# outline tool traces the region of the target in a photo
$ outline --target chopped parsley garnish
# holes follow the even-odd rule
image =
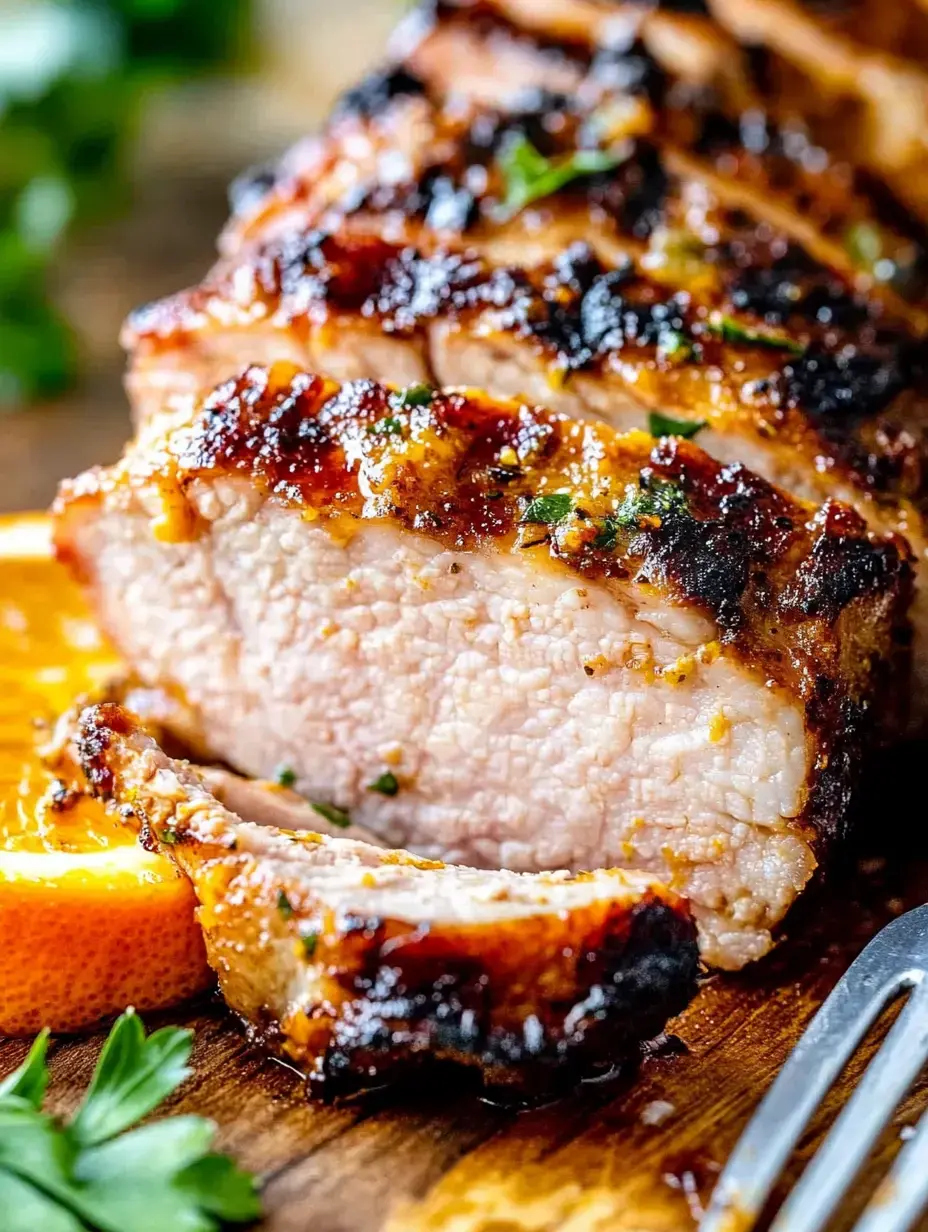
[[[291,919],[294,913],[294,909],[288,897],[284,891],[280,890],[277,896],[277,909],[280,915],[285,921]]]
[[[681,363],[694,356],[695,348],[693,344],[682,331],[675,329],[667,329],[661,335],[657,347],[659,359]]]
[[[614,550],[621,534],[638,531],[647,519],[660,519],[687,512],[686,496],[677,485],[666,480],[652,478],[646,486],[628,486],[623,501],[613,513],[606,515],[592,546],[600,550]]]
[[[538,496],[531,500],[520,520],[524,524],[556,525],[566,520],[570,515],[573,509],[573,497],[568,493],[553,493],[549,495]]]
[[[404,426],[403,421],[396,417],[390,416],[382,419],[373,424],[368,426],[367,433],[374,435],[402,435]]]
[[[254,1178],[238,1169],[230,1157],[212,1152],[215,1126],[205,1118],[191,1115],[173,1116],[138,1127],[136,1123],[153,1111],[188,1078],[193,1032],[168,1026],[147,1035],[139,1018],[129,1009],[115,1023],[103,1047],[89,1087],[75,1114],[67,1122],[41,1110],[49,1079],[46,1058],[48,1031],[39,1034],[24,1064],[0,1085],[0,1203],[4,1228],[75,1232],[107,1232],[170,1228],[212,1232],[229,1223],[251,1223],[261,1212]]]
[[[297,774],[291,766],[282,764],[278,766],[274,773],[273,780],[280,788],[292,789],[297,781]]]
[[[613,169],[628,157],[626,152],[611,151],[596,149],[580,149],[556,159],[549,159],[539,152],[524,134],[517,134],[504,143],[497,156],[497,164],[503,176],[505,192],[501,207],[507,216],[513,216],[528,204],[552,195],[576,178]]]
[[[805,351],[805,346],[794,341],[785,335],[765,333],[742,325],[732,317],[725,315],[719,315],[706,323],[705,328],[707,332],[719,337],[724,342],[737,345],[746,344],[763,347],[768,349],[783,350],[795,355],[802,355]]]
[[[650,412],[648,418],[649,433],[654,437],[675,436],[684,439],[693,439],[706,425],[706,420],[681,420],[656,412]]]
[[[312,958],[316,951],[319,938],[318,933],[314,932],[309,932],[301,934],[301,940],[304,954],[306,958]]]
[[[380,793],[382,795],[391,797],[396,796],[399,790],[399,783],[395,775],[389,771],[385,771],[374,780],[367,785],[367,790]]]
[[[391,394],[391,401],[399,409],[429,405],[434,397],[435,389],[424,383],[418,383],[396,391]]]
[[[333,805],[315,802],[310,802],[311,808],[318,814],[335,826],[341,828],[348,828],[351,824],[351,820],[349,814],[345,811]]]
[[[159,833],[159,838],[162,843],[166,845],[175,845],[179,839],[179,835],[177,830],[172,828],[165,828]]]

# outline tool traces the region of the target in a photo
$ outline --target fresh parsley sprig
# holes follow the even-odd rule
[[[211,1151],[216,1126],[199,1116],[176,1116],[131,1129],[165,1100],[188,1077],[193,1032],[168,1026],[147,1036],[140,1020],[130,1009],[117,1020],[103,1048],[86,1095],[72,1118],[66,1123],[41,1110],[48,1084],[47,1029],[38,1036],[24,1064],[0,1085],[0,1201],[4,1232],[155,1232],[214,1232],[224,1225],[250,1223],[261,1215],[255,1179],[239,1169],[229,1157]]]
[[[592,149],[580,149],[556,159],[548,159],[522,133],[504,142],[497,157],[497,163],[503,178],[505,194],[501,206],[502,215],[509,219],[530,203],[552,195],[576,178],[613,169],[628,158],[627,151]]]

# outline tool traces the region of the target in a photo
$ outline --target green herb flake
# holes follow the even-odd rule
[[[385,771],[374,780],[367,785],[367,790],[379,793],[385,796],[391,797],[396,796],[399,790],[399,783],[395,775],[389,771]]]
[[[594,549],[611,551],[615,549],[621,535],[639,531],[646,519],[662,519],[687,513],[686,496],[677,485],[667,480],[652,478],[646,485],[628,486],[624,498],[616,510],[603,518],[597,535],[592,544]]]
[[[168,827],[161,830],[158,836],[160,842],[165,845],[174,846],[179,840],[180,836],[178,830]]]
[[[367,432],[372,435],[381,435],[385,436],[396,435],[402,435],[404,429],[404,425],[402,420],[396,417],[391,416],[382,419],[367,428]]]
[[[335,826],[339,828],[348,828],[351,824],[350,815],[345,811],[333,805],[324,803],[314,802],[310,802],[311,808],[318,814]]]
[[[318,945],[319,937],[318,933],[314,932],[301,933],[301,939],[304,955],[307,959],[311,959],[315,954]]]
[[[537,496],[530,501],[520,520],[522,524],[556,525],[566,520],[570,515],[573,509],[573,497],[568,493],[553,493],[548,495]]]
[[[292,767],[288,765],[283,764],[278,766],[274,773],[273,780],[280,788],[291,789],[295,786],[297,779],[296,773]]]
[[[800,355],[805,352],[805,346],[794,341],[785,335],[762,332],[742,325],[732,317],[723,314],[709,320],[705,326],[706,332],[719,338],[724,342],[735,345],[747,344],[775,350],[784,350],[791,354]]]
[[[286,921],[290,920],[294,913],[294,909],[288,897],[284,891],[280,890],[277,896],[277,910],[281,917]]]
[[[706,425],[706,420],[681,420],[656,412],[650,412],[648,418],[648,425],[650,434],[655,437],[673,436],[685,439],[693,439]]]
[[[24,1065],[0,1086],[0,1207],[12,1220],[10,1232],[41,1228],[61,1232],[123,1228],[183,1228],[212,1232],[229,1223],[250,1223],[262,1214],[254,1178],[238,1169],[230,1158],[212,1152],[215,1125],[201,1116],[172,1116],[138,1127],[136,1123],[153,1111],[188,1078],[193,1032],[168,1026],[148,1035],[138,1017],[129,1009],[118,1019],[104,1045],[85,1096],[69,1124],[41,1110],[48,1079],[45,1031],[38,1037]]]
[[[658,357],[663,360],[675,363],[681,363],[693,357],[695,349],[693,344],[681,330],[669,329],[663,332],[658,343]]]
[[[582,176],[612,170],[629,157],[626,150],[581,149],[557,159],[549,159],[540,153],[524,134],[517,134],[503,145],[497,156],[497,164],[503,177],[505,194],[502,203],[503,213],[510,218],[530,203],[553,195],[570,182]]]
[[[391,400],[396,407],[403,409],[410,407],[419,407],[429,405],[434,397],[435,391],[432,387],[424,383],[418,383],[396,391],[391,394]]]

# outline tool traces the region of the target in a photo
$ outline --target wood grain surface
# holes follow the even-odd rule
[[[774,955],[738,976],[712,976],[689,1011],[672,1025],[686,1049],[655,1056],[607,1082],[584,1085],[574,1094],[546,1107],[522,1111],[486,1103],[476,1088],[454,1073],[438,1072],[406,1090],[375,1093],[335,1108],[308,1103],[298,1076],[248,1047],[234,1021],[214,1002],[149,1018],[149,1025],[168,1021],[196,1029],[195,1073],[175,1099],[171,1110],[206,1114],[219,1122],[221,1144],[263,1177],[267,1232],[664,1232],[687,1232],[695,1226],[727,1153],[812,1013],[868,938],[888,919],[928,898],[925,828],[905,794],[903,776],[886,770],[879,793],[880,813],[864,851],[848,858],[823,890],[813,890],[789,920],[789,933]],[[101,1037],[53,1041],[51,1102],[58,1111],[69,1111],[86,1085],[100,1046]],[[928,1103],[928,1074],[901,1107],[836,1227],[847,1227],[900,1144],[900,1133]],[[809,1158],[880,1036],[879,1030],[851,1067],[800,1148],[794,1172]],[[0,1042],[0,1075],[12,1069],[25,1055],[25,1041]],[[887,798],[886,781],[895,786],[896,802]]]

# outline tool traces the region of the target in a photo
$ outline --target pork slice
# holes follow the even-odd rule
[[[750,92],[700,89],[697,95],[674,84],[640,40],[582,62],[567,57],[574,82],[552,78],[551,58],[565,59],[560,48],[532,48],[508,34],[460,19],[435,26],[412,48],[405,65],[373,74],[339,102],[325,134],[297,144],[273,171],[233,192],[234,214],[220,241],[224,253],[324,222],[333,209],[341,215],[377,208],[392,239],[400,236],[402,219],[418,214],[434,231],[461,233],[485,246],[497,239],[501,220],[499,163],[513,143],[528,138],[546,157],[569,159],[577,149],[607,146],[616,152],[616,168],[592,179],[577,177],[552,195],[560,208],[537,219],[537,204],[521,222],[522,262],[556,221],[563,226],[565,201],[585,205],[571,238],[594,242],[611,237],[624,255],[657,230],[668,227],[697,245],[716,232],[726,236],[739,218],[741,263],[754,266],[750,250],[766,242],[784,258],[790,244],[924,333],[927,270],[925,226],[884,190],[815,143],[800,123],[777,124]],[[467,84],[482,71],[487,87]]]
[[[881,4],[874,0],[863,0],[823,12],[800,0],[707,0],[705,13],[667,11],[667,7],[630,4],[603,6],[589,0],[487,0],[476,5],[446,6],[440,10],[471,21],[490,11],[544,43],[551,41],[592,48],[613,46],[632,22],[656,58],[677,77],[730,82],[754,89],[759,106],[777,116],[802,118],[822,146],[884,178],[924,218],[928,212],[928,73],[925,66],[928,49],[928,18],[919,3]]]
[[[360,378],[453,386],[483,386],[502,396],[525,397],[571,415],[600,419],[622,430],[649,428],[656,434],[695,433],[701,446],[723,462],[740,461],[801,498],[818,502],[832,497],[852,504],[876,530],[906,535],[920,563],[925,557],[926,401],[918,343],[870,318],[868,305],[802,264],[772,262],[753,271],[712,265],[717,290],[696,292],[698,271],[684,292],[660,283],[660,270],[610,268],[586,246],[572,246],[554,260],[530,266],[499,265],[476,252],[442,247],[425,251],[349,231],[295,237],[229,267],[195,291],[154,307],[134,318],[134,388],[141,407],[154,416],[186,386],[193,397],[234,370],[243,351],[263,363],[278,359],[304,364],[342,380]],[[928,591],[919,584],[913,615],[916,640],[914,725],[923,724],[928,696]],[[829,295],[833,318],[846,324],[823,326],[814,316]],[[178,403],[178,419],[190,418],[190,397]],[[735,307],[753,301],[755,315]]]
[[[628,865],[658,872],[691,899],[708,961],[733,968],[769,949],[772,930],[809,877],[829,841],[843,834],[854,783],[892,698],[903,697],[911,569],[903,542],[870,534],[857,514],[831,501],[816,513],[735,464],[722,467],[692,444],[631,434],[482,396],[335,384],[280,366],[250,371],[218,389],[191,423],[136,443],[117,468],[89,473],[63,488],[56,512],[58,553],[85,582],[102,623],[141,680],[186,698],[214,755],[248,775],[268,778],[281,763],[293,769],[296,789],[328,813],[430,857],[521,870]]]
[[[695,992],[699,965],[694,926],[681,899],[646,875],[614,869],[587,874],[480,871],[415,858],[346,838],[283,830],[243,820],[218,802],[189,764],[169,759],[127,712],[108,704],[85,710],[78,741],[88,779],[141,829],[145,843],[169,855],[195,886],[208,956],[227,1003],[246,1022],[250,1036],[308,1074],[310,1092],[328,1099],[385,1083],[428,1060],[454,1061],[478,1069],[488,1084],[527,1087],[535,1094],[598,1065],[627,1060],[685,1006]]]

